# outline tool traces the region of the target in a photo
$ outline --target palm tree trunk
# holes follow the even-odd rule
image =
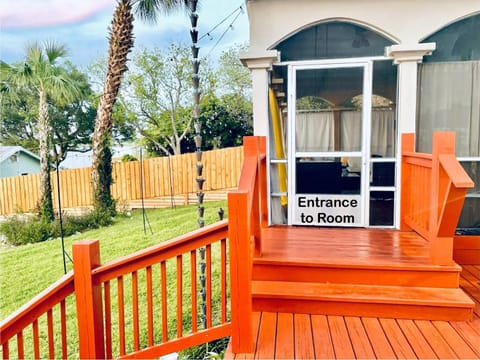
[[[49,129],[49,120],[47,98],[47,94],[43,91],[39,91],[39,117],[38,121],[39,139],[39,145],[40,167],[41,171],[40,180],[40,193],[41,195],[39,207],[40,216],[42,220],[49,222],[53,221],[54,217],[51,182],[50,175],[50,167],[48,143]]]
[[[110,187],[112,183],[112,176],[111,153],[109,148],[109,144],[111,139],[112,121],[112,112],[121,84],[121,79],[123,74],[126,70],[127,57],[133,46],[133,16],[130,0],[119,0],[115,10],[110,30],[108,68],[103,91],[98,108],[95,128],[93,138],[93,149],[92,180],[94,199],[94,205],[97,210],[104,211],[115,212],[115,205],[114,200],[111,195]]]

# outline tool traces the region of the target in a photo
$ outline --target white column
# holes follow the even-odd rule
[[[273,62],[278,60],[278,56],[276,50],[262,52],[261,54],[249,52],[247,53],[241,54],[241,61],[251,70],[252,76],[252,92],[253,114],[254,135],[261,136],[268,136],[269,128],[269,103],[268,99],[269,71],[271,70]]]
[[[394,64],[398,64],[397,113],[397,151],[396,182],[397,186],[396,213],[395,223],[397,224],[397,229],[400,225],[401,173],[401,137],[403,133],[415,133],[416,127],[417,93],[417,65],[423,61],[423,56],[430,55],[435,48],[435,43],[423,43],[425,44],[401,45],[393,45],[386,48],[386,55],[393,58]]]

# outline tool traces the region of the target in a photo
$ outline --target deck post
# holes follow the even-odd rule
[[[441,171],[440,162],[440,154],[455,154],[455,132],[434,132],[432,146],[432,168],[431,191],[431,200],[429,226],[430,244],[430,256],[434,264],[441,265],[446,265],[451,263],[453,259],[453,238],[458,219],[450,219],[456,222],[451,224],[451,234],[439,234],[439,222],[442,216],[441,212],[445,201],[442,187],[446,186],[445,184],[448,180],[447,175]]]
[[[252,325],[252,302],[251,279],[251,271],[252,263],[251,259],[252,247],[250,243],[250,237],[249,216],[247,208],[248,202],[248,193],[245,191],[238,190],[228,194],[229,229],[228,231],[230,243],[230,265],[231,287],[231,303],[232,335],[231,339],[232,349],[233,353],[253,353],[254,343]]]
[[[409,213],[411,209],[410,207],[411,199],[411,188],[412,184],[411,179],[411,173],[410,169],[407,165],[404,156],[402,156],[401,171],[400,204],[400,231],[408,231],[412,230],[410,226],[408,226],[405,219],[413,214]],[[401,147],[402,155],[409,152],[414,152],[414,133],[406,133],[402,135],[401,140],[402,142]]]
[[[101,285],[93,283],[92,274],[92,270],[100,265],[100,253],[98,240],[85,240],[74,243],[72,247],[73,251],[74,282],[75,290],[77,314],[79,345],[79,357],[82,359],[105,359],[104,331],[102,301]]]

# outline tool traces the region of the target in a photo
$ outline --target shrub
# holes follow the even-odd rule
[[[46,240],[51,237],[51,226],[49,223],[42,221],[37,218],[26,218],[18,215],[15,215],[0,225],[0,232],[5,235],[7,243],[14,245],[22,245],[30,243],[41,242]]]
[[[6,237],[6,242],[14,246],[45,241],[51,238],[61,237],[60,224],[58,217],[55,221],[50,223],[42,221],[38,218],[29,218],[19,215],[14,215],[0,225],[0,232]],[[114,222],[110,212],[100,212],[95,210],[87,214],[78,216],[62,216],[62,222],[63,232],[64,236],[69,236],[88,229],[95,229],[101,227],[110,225]]]
[[[192,359],[222,359],[229,342],[229,337],[226,337],[204,344],[196,346],[183,350],[179,354],[179,359],[183,360]]]

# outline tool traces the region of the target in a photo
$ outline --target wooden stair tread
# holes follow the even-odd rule
[[[355,302],[394,304],[402,304],[457,307],[468,308],[473,308],[475,304],[461,289],[453,288],[433,288],[421,287],[387,286],[352,284],[324,283],[314,283],[279,281],[252,281],[252,294],[254,298],[269,298],[273,299],[277,298],[286,299],[307,300],[330,301]]]
[[[370,269],[395,270],[412,270],[419,271],[423,270],[445,272],[450,272],[452,271],[461,272],[461,267],[453,261],[451,265],[435,265],[428,262],[420,263],[413,260],[410,262],[394,262],[394,260],[384,261],[386,262],[378,261],[374,262],[365,260],[363,261],[356,259],[343,259],[335,258],[330,261],[322,259],[322,261],[314,262],[299,258],[292,258],[286,259],[282,257],[272,257],[266,258],[258,257],[253,259],[254,265],[268,265],[296,267],[327,268],[349,268]]]

